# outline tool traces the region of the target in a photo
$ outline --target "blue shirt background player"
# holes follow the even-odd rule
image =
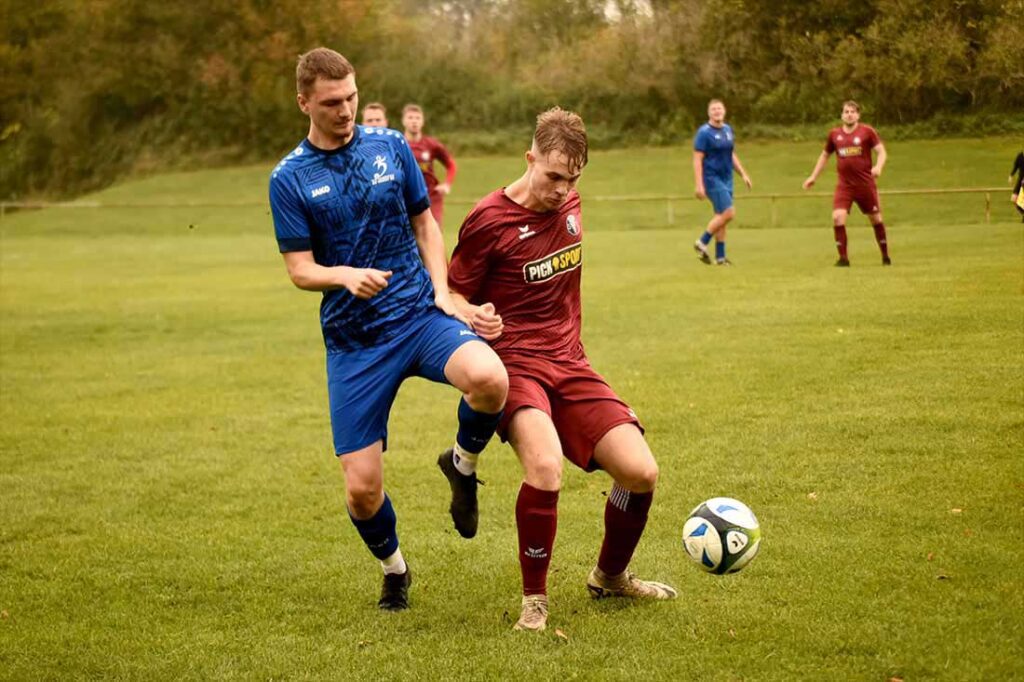
[[[735,152],[735,136],[732,128],[724,121],[726,110],[722,100],[713,99],[708,104],[708,122],[699,128],[694,138],[693,149],[693,162],[695,181],[695,193],[698,199],[708,198],[712,203],[714,215],[701,235],[694,243],[694,248],[703,263],[710,264],[711,260],[706,247],[714,235],[716,241],[715,262],[720,265],[731,265],[725,254],[726,226],[736,214],[733,207],[733,172],[738,169],[748,189],[752,186],[752,182]]]
[[[357,126],[358,94],[353,67],[343,56],[328,48],[317,48],[300,56],[296,70],[297,103],[310,120],[309,134],[271,173],[269,193],[277,241],[292,282],[301,289],[324,292],[319,315],[327,354],[328,391],[334,446],[344,472],[348,515],[366,545],[385,570],[379,607],[391,610],[407,608],[411,573],[399,547],[395,511],[383,488],[383,459],[390,410],[401,382],[412,375],[452,384],[464,394],[458,409],[459,426],[454,445],[437,459],[453,493],[450,511],[458,532],[468,538],[477,531],[476,458],[494,433],[507,393],[507,375],[496,354],[458,317],[447,286],[447,256],[441,232],[430,212],[425,181],[403,135],[386,129]]]

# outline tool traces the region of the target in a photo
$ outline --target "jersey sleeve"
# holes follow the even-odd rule
[[[300,198],[294,187],[283,173],[270,178],[269,196],[278,248],[281,253],[312,250],[312,245],[308,220]]]
[[[406,206],[407,212],[410,217],[418,215],[430,207],[430,203],[425,180],[413,153],[409,145],[403,137],[399,137],[398,146],[398,153],[401,159],[403,167],[403,194]]]
[[[883,142],[875,129],[869,127],[870,132],[869,137],[867,141],[867,146],[870,150]]]
[[[702,127],[698,131],[694,138],[694,150],[707,154],[708,149],[708,138],[706,129]]]
[[[466,219],[461,228],[448,270],[448,283],[451,290],[464,296],[471,302],[479,291],[488,273],[491,256],[496,244],[497,234],[485,217],[482,211],[474,210]]]
[[[434,156],[443,164],[446,170],[445,182],[450,185],[453,184],[457,169],[454,159],[443,144],[435,140]]]
[[[830,132],[827,136],[826,141],[824,147],[824,151],[829,154],[835,153],[836,148],[833,135]]]

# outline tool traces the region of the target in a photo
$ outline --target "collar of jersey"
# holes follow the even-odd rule
[[[303,144],[312,151],[319,154],[328,155],[333,155],[344,151],[350,148],[356,141],[361,134],[360,125],[355,125],[353,135],[349,142],[342,146],[334,149],[328,150],[322,149],[316,146],[310,141],[308,137],[303,140]]]

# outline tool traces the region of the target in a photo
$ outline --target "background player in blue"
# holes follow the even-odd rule
[[[399,548],[394,508],[383,489],[383,452],[386,448],[388,414],[401,382],[411,375],[453,385],[465,394],[458,408],[459,427],[454,448],[442,453],[437,462],[449,481],[452,493],[451,514],[460,535],[472,538],[477,529],[476,458],[495,431],[507,393],[508,377],[497,355],[458,318],[447,287],[447,261],[443,237],[430,212],[427,190],[418,166],[401,132],[355,125],[359,99],[353,67],[340,53],[319,47],[301,56],[296,71],[298,105],[311,121],[308,136],[274,168],[270,182],[270,199],[277,240],[292,282],[301,289],[323,292],[320,315],[327,355],[328,388],[334,445],[344,473],[349,516],[365,543],[384,568],[384,581],[379,606],[390,611],[407,608],[411,574]]]
[[[708,122],[700,127],[694,139],[693,163],[695,180],[695,193],[698,199],[708,198],[713,206],[714,215],[703,234],[695,241],[694,246],[700,260],[706,264],[711,262],[707,248],[712,236],[716,240],[715,259],[718,265],[730,265],[725,248],[726,226],[735,216],[733,205],[733,178],[734,168],[739,172],[748,189],[752,187],[752,182],[734,150],[735,142],[733,130],[725,121],[726,108],[722,100],[712,99],[708,106]]]

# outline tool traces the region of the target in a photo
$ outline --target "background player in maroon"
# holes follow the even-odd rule
[[[835,240],[839,255],[836,266],[849,266],[847,247],[846,218],[854,201],[863,213],[869,217],[881,252],[883,266],[892,264],[888,252],[886,232],[881,213],[876,183],[876,178],[880,177],[887,159],[887,152],[878,134],[872,127],[859,123],[860,107],[855,101],[850,100],[843,103],[842,126],[830,130],[824,149],[821,153],[811,174],[803,183],[803,189],[810,189],[824,168],[831,153],[836,152],[838,180],[833,202],[833,225]],[[877,153],[877,160],[872,165],[872,149]]]
[[[454,159],[442,143],[435,138],[423,135],[424,115],[421,107],[415,104],[407,104],[403,109],[402,122],[406,138],[418,162],[427,185],[432,213],[438,225],[442,225],[444,197],[450,193],[457,169]],[[438,161],[446,168],[445,181],[440,183],[434,171],[434,161]]]
[[[555,108],[539,115],[532,147],[526,154],[527,168],[522,178],[482,199],[463,223],[449,270],[449,283],[457,307],[479,335],[491,342],[509,373],[509,395],[498,433],[512,444],[523,466],[525,479],[519,491],[516,508],[520,566],[523,578],[522,612],[515,629],[543,630],[548,616],[547,577],[556,530],[563,455],[585,470],[605,469],[615,481],[605,506],[605,535],[597,563],[586,582],[594,596],[672,599],[677,592],[667,585],[638,579],[626,569],[645,527],[659,470],[635,414],[590,365],[580,340],[581,320],[580,288],[584,230],[576,184],[587,161],[587,136],[580,116]]]

